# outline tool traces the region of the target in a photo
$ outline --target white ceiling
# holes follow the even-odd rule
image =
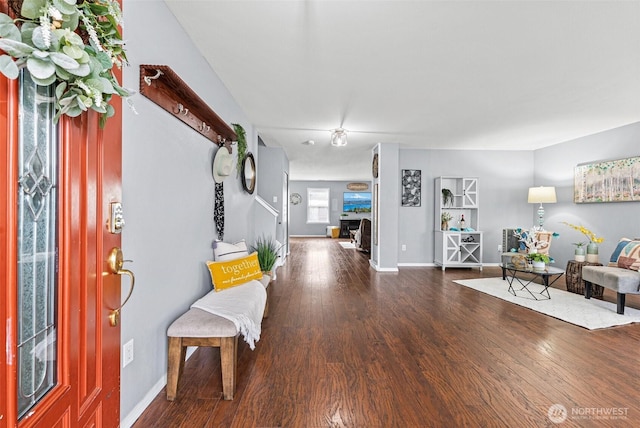
[[[267,146],[283,147],[290,161],[291,180],[371,180],[371,149],[378,143],[397,143],[402,147],[441,149],[499,149],[532,150],[631,123],[640,121],[640,1],[452,1],[358,0],[222,1],[166,0],[167,5],[255,126]],[[330,130],[342,126],[348,131],[348,145],[339,149],[329,145]],[[301,144],[314,139],[314,146]]]

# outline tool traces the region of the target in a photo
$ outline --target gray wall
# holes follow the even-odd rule
[[[574,247],[571,243],[585,240],[583,235],[562,223],[582,224],[599,236],[603,236],[605,240],[599,247],[600,262],[606,264],[619,239],[623,237],[633,238],[640,237],[640,203],[634,202],[577,204],[573,203],[574,169],[576,165],[601,160],[623,159],[627,157],[640,156],[640,122],[578,139],[536,151],[534,159],[535,167],[535,185],[556,185],[558,203],[554,204],[545,204],[545,228],[561,233],[559,237],[552,242],[551,253],[556,260],[556,267],[564,268],[568,260],[573,257]]]
[[[448,150],[406,150],[401,150],[397,175],[403,169],[420,169],[422,173],[422,205],[418,207],[401,207],[399,199],[395,201],[399,211],[399,224],[408,226],[399,228],[399,264],[424,264],[433,263],[434,255],[434,200],[435,177],[442,176],[478,177],[479,182],[479,230],[483,231],[483,257],[485,263],[499,263],[497,247],[502,241],[502,229],[516,226],[529,227],[533,224],[531,218],[532,207],[527,202],[527,192],[534,179],[533,163],[534,155],[532,151],[470,151]],[[406,252],[401,250],[403,244],[406,245]]]
[[[290,204],[290,223],[289,230],[290,236],[326,236],[326,227],[330,225],[335,226],[340,226],[340,215],[342,212],[343,192],[349,191],[346,185],[352,181],[290,181],[289,185],[290,193],[299,193],[302,197],[302,203],[295,205]],[[330,188],[330,224],[306,224],[307,212],[307,188]],[[366,217],[371,218],[370,214],[357,215],[353,214],[348,218],[359,218]],[[370,187],[365,191],[372,191],[370,182],[366,182]]]
[[[212,258],[212,243],[216,235],[212,219],[214,186],[211,174],[211,160],[216,148],[212,143],[140,94],[133,97],[137,115],[123,106],[123,205],[126,223],[122,238],[122,246],[125,258],[134,260],[126,266],[136,274],[136,287],[129,302],[122,311],[122,344],[134,338],[135,360],[121,371],[121,414],[124,419],[138,406],[161,389],[166,374],[167,328],[192,302],[210,290],[210,280],[204,262]],[[126,25],[124,32],[130,65],[124,68],[124,86],[139,89],[139,64],[169,65],[226,123],[241,123],[246,130],[249,150],[256,153],[257,139],[255,131],[224,86],[197,51],[162,1],[133,1],[125,4]],[[253,197],[242,191],[235,169],[224,183],[226,216],[225,240],[251,239],[253,232]]]
[[[279,213],[277,221],[276,232],[275,238],[282,244],[286,244],[284,225],[287,215],[288,201],[284,194],[284,186],[285,184],[284,173],[289,171],[289,161],[283,149],[263,146],[258,146],[259,158],[257,172],[258,172],[257,193],[261,197]]]

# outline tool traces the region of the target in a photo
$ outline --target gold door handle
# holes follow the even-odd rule
[[[128,301],[130,298],[134,289],[135,283],[135,277],[132,271],[122,268],[125,261],[127,262],[131,262],[131,260],[124,260],[122,251],[119,247],[115,247],[110,250],[107,260],[107,264],[109,269],[109,273],[119,275],[128,275],[130,278],[130,288],[126,298],[125,299],[118,308],[111,310],[108,317],[110,325],[115,328],[119,323],[120,311]]]

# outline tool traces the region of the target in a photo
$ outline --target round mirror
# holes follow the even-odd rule
[[[243,189],[250,194],[254,193],[256,182],[256,170],[255,161],[253,155],[249,152],[246,156],[242,164],[241,178],[242,184]]]

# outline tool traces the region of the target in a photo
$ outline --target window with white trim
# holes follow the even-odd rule
[[[329,188],[307,188],[307,223],[322,223],[329,224],[329,200],[330,192]]]

